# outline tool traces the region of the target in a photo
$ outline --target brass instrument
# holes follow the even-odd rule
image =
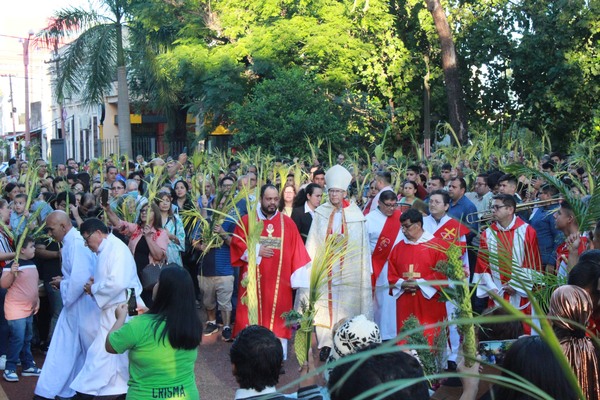
[[[541,207],[558,204],[563,200],[560,196],[556,198],[552,198],[545,200],[538,200],[527,202],[520,203],[516,205],[515,214],[519,212],[525,211],[533,209],[537,207]],[[472,213],[465,215],[465,222],[469,224],[478,223],[488,222],[492,220],[493,216],[493,211],[489,209],[482,212],[480,218],[479,216],[479,212]],[[472,218],[478,217],[476,220]]]

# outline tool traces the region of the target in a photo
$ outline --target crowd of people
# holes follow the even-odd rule
[[[302,314],[315,296],[314,331],[320,362],[333,362],[327,386],[309,385],[296,394],[297,398],[348,399],[389,380],[423,378],[420,382],[385,398],[429,398],[426,377],[417,357],[403,352],[377,350],[401,335],[407,319],[415,316],[432,348],[442,332],[449,337],[442,352],[443,370],[478,373],[479,363],[469,369],[459,363],[460,333],[453,321],[458,305],[447,299],[446,276],[437,266],[448,260],[448,249],[458,246],[464,279],[477,286],[471,302],[475,313],[487,315],[504,310],[506,303],[530,317],[511,330],[498,324],[480,332],[481,340],[516,340],[505,355],[504,368],[522,375],[556,398],[577,398],[567,379],[526,373],[534,352],[550,370],[561,365],[539,335],[533,295],[549,273],[561,284],[550,301],[548,315],[586,398],[599,398],[597,350],[590,337],[600,325],[600,257],[600,223],[595,230],[579,226],[574,198],[585,205],[592,193],[593,172],[569,163],[567,157],[554,153],[543,157],[536,175],[511,175],[498,166],[482,172],[442,162],[410,165],[398,170],[377,159],[359,169],[340,155],[335,164],[289,162],[286,174],[277,174],[275,166],[244,163],[234,157],[218,171],[196,170],[186,153],[174,158],[131,161],[111,158],[81,165],[72,158],[50,170],[45,160],[12,159],[1,181],[4,197],[0,202],[0,262],[3,268],[0,283],[0,363],[5,381],[18,382],[20,376],[40,376],[34,393],[38,400],[60,398],[90,399],[99,396],[125,396],[132,399],[161,398],[199,398],[193,370],[201,337],[219,334],[224,342],[233,342],[230,353],[234,374],[240,386],[236,398],[256,398],[274,392],[294,331],[283,315],[293,309]],[[350,363],[338,362],[350,353],[375,351],[376,355],[367,358],[359,375]],[[317,262],[335,244],[323,281],[315,282]],[[552,175],[574,189],[568,198],[560,198],[558,188],[543,178]],[[463,379],[463,399],[477,398],[478,379]],[[30,351],[33,344],[48,352],[42,369],[36,366]],[[489,390],[502,398],[522,398],[502,387]],[[204,307],[207,319],[201,325],[197,308]],[[285,160],[277,161],[277,169],[286,168]],[[311,356],[305,373],[314,369]]]

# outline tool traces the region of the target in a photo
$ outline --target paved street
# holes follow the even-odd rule
[[[203,341],[200,347],[195,372],[201,399],[206,400],[218,400],[233,399],[237,385],[231,373],[231,366],[229,362],[229,349],[232,343],[226,343],[221,340],[220,333],[207,337],[203,337]],[[0,392],[0,400],[6,399],[15,400],[31,400],[37,380],[35,377],[21,377],[19,383],[9,383],[0,378],[2,388],[4,393]],[[299,378],[298,368],[293,353],[290,348],[289,357],[285,364],[286,374],[281,376],[280,387]],[[34,354],[37,364],[43,368],[44,356],[35,349]]]

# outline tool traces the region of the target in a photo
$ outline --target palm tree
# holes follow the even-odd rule
[[[59,62],[60,73],[58,75],[55,89],[57,99],[60,103],[72,94],[79,94],[86,105],[94,105],[104,102],[104,96],[110,92],[116,71],[118,98],[117,121],[119,129],[119,141],[120,155],[132,155],[129,94],[123,40],[123,35],[129,13],[130,2],[126,0],[99,0],[98,6],[88,10],[78,7],[69,7],[56,11],[49,25],[36,36],[48,44],[54,45],[62,39],[78,35],[67,47]]]

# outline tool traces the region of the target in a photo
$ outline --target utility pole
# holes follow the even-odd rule
[[[29,46],[31,37],[34,33],[33,30],[29,30],[27,38],[23,39],[23,51],[25,80],[25,138],[26,146],[29,146],[31,138],[30,135],[30,110],[29,87]]]
[[[13,135],[16,135],[16,124],[15,119],[16,109],[14,106],[14,100],[12,82],[12,75],[8,74],[9,80],[10,94],[11,112],[11,116],[13,131]]]
[[[58,40],[54,40],[54,52],[53,56],[51,60],[44,62],[47,64],[55,63],[55,69],[54,74],[56,78],[54,79],[58,79],[60,72],[60,62],[61,58],[59,54],[58,47]],[[61,134],[64,139],[66,137],[65,128],[64,105],[64,99],[59,99],[57,100],[59,107],[59,113]]]

